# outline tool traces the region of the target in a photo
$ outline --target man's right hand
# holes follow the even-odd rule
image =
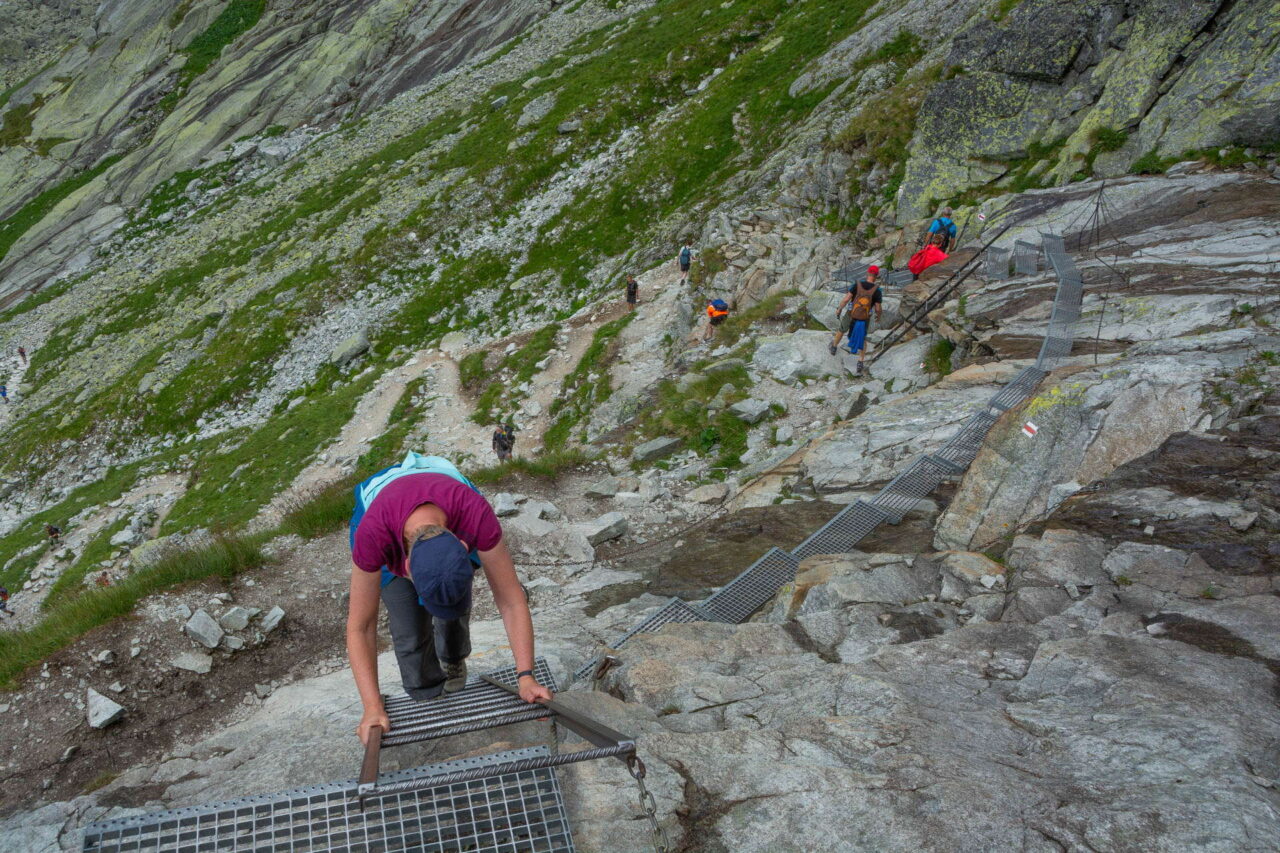
[[[391,730],[391,725],[385,710],[381,708],[375,711],[366,711],[357,729],[357,734],[363,744],[367,746],[370,734],[370,729],[375,726],[381,727],[383,736]]]

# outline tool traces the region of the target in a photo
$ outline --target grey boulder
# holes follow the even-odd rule
[[[89,725],[96,729],[101,729],[119,720],[125,713],[124,707],[90,687],[87,691],[87,717]]]
[[[183,626],[183,631],[202,645],[211,649],[217,647],[221,641],[224,633],[222,627],[203,609],[198,609]]]

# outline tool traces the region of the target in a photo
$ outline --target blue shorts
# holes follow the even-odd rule
[[[861,351],[864,347],[869,324],[868,320],[855,320],[849,332],[849,349],[855,353]]]

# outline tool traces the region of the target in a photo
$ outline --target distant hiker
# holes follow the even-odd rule
[[[7,602],[10,597],[9,591],[0,585],[0,613],[3,613],[11,617],[15,615],[7,606]]]
[[[9,404],[7,386],[0,384],[0,400],[3,400],[4,404]]]
[[[848,352],[858,355],[856,373],[862,375],[865,369],[866,339],[873,310],[878,322],[882,316],[882,291],[878,283],[879,267],[873,265],[868,268],[867,278],[851,285],[837,309],[837,318],[841,318],[840,328],[829,347],[830,353],[835,354],[842,335],[848,334]],[[848,306],[848,314],[843,313]]]
[[[628,274],[626,281],[626,300],[630,311],[634,311],[638,302],[638,282],[634,275]]]
[[[941,236],[942,240],[938,245],[943,252],[948,252],[957,236],[957,226],[951,218],[953,212],[950,207],[944,207],[939,216],[932,221],[927,231],[928,239],[932,240],[934,236]]]
[[[60,537],[62,533],[60,528],[51,524],[46,524],[46,533],[49,539],[52,543],[56,543],[60,541]]]
[[[684,244],[681,248],[678,255],[677,260],[681,274],[681,284],[687,281],[693,258],[692,238],[686,238]]]
[[[908,262],[908,268],[916,280],[928,268],[946,259],[948,255],[942,250],[941,245],[945,238],[939,234],[935,234],[930,239],[930,243],[912,256]]]
[[[492,438],[492,447],[500,462],[505,462],[511,458],[515,438],[514,429],[511,425],[505,425],[499,424],[495,429]]]
[[[20,346],[17,348],[17,352],[20,357],[23,364],[25,365],[27,362],[27,355],[24,347]]]
[[[423,701],[461,690],[466,684],[473,574],[477,565],[483,568],[515,660],[520,696],[528,703],[550,700],[552,694],[534,676],[534,634],[528,605],[496,515],[488,502],[448,459],[410,452],[401,463],[378,472],[355,487],[355,506],[349,527],[352,567],[346,639],[351,669],[364,709],[356,734],[366,743],[373,726],[391,730],[378,683],[377,634],[379,597],[387,609],[390,631],[404,689],[412,698]]]
[[[704,341],[709,341],[715,337],[717,327],[723,323],[729,314],[729,306],[724,300],[718,299],[708,300],[706,311],[708,318],[708,322],[704,336]]]
[[[96,583],[100,587],[109,587],[111,584],[111,578],[107,572],[103,572],[98,575]]]

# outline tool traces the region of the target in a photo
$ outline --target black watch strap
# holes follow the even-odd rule
[[[534,673],[531,669],[529,670],[523,670],[516,673],[517,680],[525,676],[534,677]]]

